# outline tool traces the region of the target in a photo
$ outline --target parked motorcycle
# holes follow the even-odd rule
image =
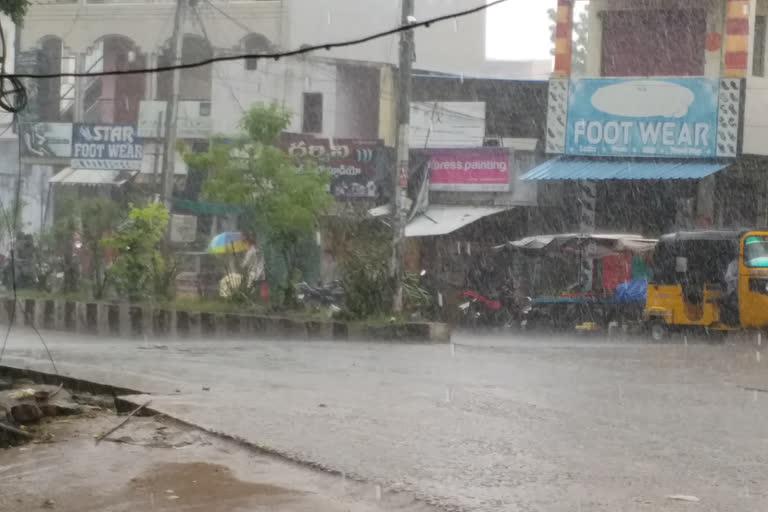
[[[297,299],[308,306],[315,308],[324,309],[328,310],[329,316],[333,316],[341,311],[344,299],[344,291],[340,281],[334,281],[324,285],[313,286],[303,281],[297,285]]]
[[[472,290],[463,290],[458,296],[469,299],[459,305],[465,325],[472,327],[502,327],[515,330],[524,328],[526,320],[532,310],[530,297],[521,299],[510,293],[504,293],[501,300],[490,298]]]
[[[471,328],[492,326],[497,324],[499,315],[501,314],[502,305],[500,301],[491,299],[473,290],[464,290],[459,293],[459,297],[467,300],[458,305],[462,316],[464,325]]]

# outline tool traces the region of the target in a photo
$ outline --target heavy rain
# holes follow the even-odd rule
[[[768,318],[767,58],[768,0],[156,0],[0,0],[0,511],[386,511],[755,511],[768,509],[768,467],[762,423],[768,418],[768,376],[763,355]]]

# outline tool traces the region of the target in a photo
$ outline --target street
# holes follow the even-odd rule
[[[766,434],[768,369],[755,339],[730,340],[724,345],[670,343],[665,345],[567,337],[538,339],[503,336],[454,335],[454,346],[236,340],[176,341],[156,340],[126,341],[43,333],[61,373],[153,393],[153,408],[198,426],[232,436],[306,462],[381,486],[383,494],[401,490],[433,504],[461,510],[592,511],[764,510],[768,505],[768,438]],[[51,371],[51,365],[35,333],[13,330],[2,364]]]

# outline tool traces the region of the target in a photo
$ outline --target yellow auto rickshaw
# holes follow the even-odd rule
[[[674,233],[661,237],[655,249],[648,286],[644,318],[653,339],[661,340],[672,330],[699,329],[714,335],[722,335],[735,329],[762,329],[768,327],[768,231],[699,231]]]

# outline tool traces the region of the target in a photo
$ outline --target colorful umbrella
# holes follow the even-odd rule
[[[208,252],[216,254],[238,253],[247,251],[251,246],[251,244],[245,236],[239,232],[226,232],[217,235],[212,239],[208,247]]]

